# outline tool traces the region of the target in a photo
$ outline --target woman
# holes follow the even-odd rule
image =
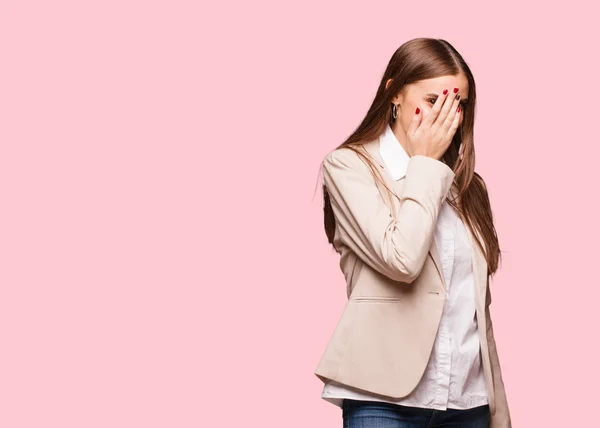
[[[315,372],[324,383],[322,398],[342,408],[344,428],[371,427],[407,428],[412,427],[511,428],[511,422],[489,310],[490,303],[489,276],[497,271],[500,251],[484,180],[474,171],[475,157],[473,134],[476,95],[473,75],[461,56],[448,42],[439,39],[419,38],[405,43],[392,56],[369,111],[358,129],[339,147],[327,154],[323,162],[325,230],[329,241],[340,255],[340,265],[347,282],[348,302]]]

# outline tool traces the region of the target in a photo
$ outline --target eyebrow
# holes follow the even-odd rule
[[[428,93],[424,96],[430,97],[431,96],[439,97],[439,94],[435,93]],[[468,102],[468,98],[461,98],[460,102]]]

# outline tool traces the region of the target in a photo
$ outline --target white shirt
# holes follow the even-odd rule
[[[467,409],[488,403],[487,395],[480,357],[480,344],[477,328],[472,260],[472,250],[465,225],[449,204],[444,200],[439,214],[434,239],[440,254],[443,274],[447,288],[446,300],[431,356],[422,378],[416,388],[408,396],[396,401],[388,401],[359,390],[331,381],[325,383],[322,394],[323,399],[341,407],[343,398],[377,401],[431,409],[445,410],[449,408],[458,409]],[[394,180],[401,180],[405,175],[410,157],[402,147],[388,123],[385,131],[380,137],[380,154]]]

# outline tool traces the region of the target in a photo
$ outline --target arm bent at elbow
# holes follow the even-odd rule
[[[323,161],[324,180],[330,199],[341,241],[366,263],[379,272],[397,281],[412,282],[419,276],[431,245],[440,209],[454,178],[454,172],[445,163],[429,157],[417,155],[410,158],[404,184],[400,206],[397,212],[392,212],[381,195],[369,167],[351,150],[342,148],[330,152]]]

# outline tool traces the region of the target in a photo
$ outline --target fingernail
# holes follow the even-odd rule
[[[460,107],[458,107],[457,110],[457,112],[460,112]]]
[[[457,93],[459,89],[455,87],[454,89],[454,93]]]
[[[415,113],[415,114],[419,114],[420,110],[417,106]]]
[[[460,98],[460,94],[457,94],[455,97],[456,100],[459,100]]]
[[[448,91],[447,89],[444,89],[443,94],[446,95]]]

